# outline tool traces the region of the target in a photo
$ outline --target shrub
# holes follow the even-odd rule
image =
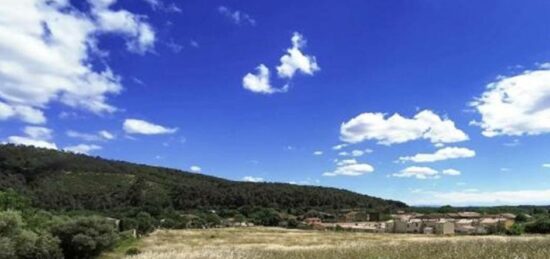
[[[7,238],[13,237],[19,234],[23,225],[22,217],[21,216],[19,212],[8,210],[9,211],[0,212],[0,237],[9,237]]]
[[[516,223],[515,223],[508,229],[507,229],[505,233],[508,235],[521,235],[523,234],[525,230],[524,231],[524,226],[520,224]]]
[[[51,232],[60,239],[63,252],[66,258],[91,258],[97,256],[103,251],[113,246],[118,239],[118,235],[113,224],[104,218],[94,217],[84,217],[80,218],[77,218],[53,227]]]
[[[531,223],[525,225],[525,232],[530,233],[546,234],[550,233],[550,219],[546,218],[543,218]]]
[[[59,246],[59,239],[55,238],[48,233],[40,234],[40,235],[28,230],[24,230],[20,235],[16,237],[15,246],[16,253],[18,258],[26,259],[45,258],[63,258],[62,252]]]
[[[139,248],[133,247],[128,249],[127,249],[125,253],[127,255],[137,255],[141,253],[141,250],[137,249]]]
[[[138,233],[142,234],[146,234],[152,232],[155,228],[155,221],[148,212],[141,212],[137,214],[135,219],[137,223],[137,229]]]
[[[121,221],[121,230],[124,231],[136,229],[137,231],[139,225],[137,220],[133,218],[123,218]]]
[[[526,222],[528,221],[528,217],[523,213],[519,213],[521,214],[516,215],[515,221],[518,222]]]
[[[16,256],[15,251],[15,243],[9,238],[0,236],[0,259],[4,259],[13,258]]]

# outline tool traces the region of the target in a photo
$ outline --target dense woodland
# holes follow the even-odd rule
[[[245,206],[271,208],[282,210],[331,209],[350,208],[364,208],[375,211],[388,210],[407,207],[403,202],[386,200],[339,189],[278,183],[254,183],[231,181],[209,176],[171,169],[135,164],[52,150],[3,144],[0,148],[0,190],[11,188],[29,196],[36,206],[44,209],[109,211],[127,208],[141,208],[152,213],[168,208],[177,210],[200,209],[233,209]]]

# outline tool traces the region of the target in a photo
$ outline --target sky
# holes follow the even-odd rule
[[[550,204],[550,34],[549,1],[442,1],[430,0],[408,1],[245,1],[151,0],[7,0],[0,2],[0,142],[29,145],[174,168],[241,181],[274,182],[335,187],[384,198],[400,200],[412,205],[489,205]]]

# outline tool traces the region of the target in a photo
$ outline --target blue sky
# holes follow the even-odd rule
[[[0,138],[3,142],[41,146],[111,158],[190,170],[235,180],[286,182],[337,187],[414,204],[492,205],[499,204],[550,204],[550,158],[546,147],[550,144],[550,32],[547,15],[550,5],[548,1],[331,1],[260,1],[93,0],[83,1],[12,0],[0,5]]]

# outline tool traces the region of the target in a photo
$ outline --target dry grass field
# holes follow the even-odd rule
[[[134,245],[140,249],[142,253],[138,255],[125,257],[128,259],[151,259],[209,258],[216,259],[245,258],[282,258],[286,259],[305,258],[323,259],[327,258],[419,258],[436,258],[440,259],[451,258],[512,258],[516,259],[531,258],[538,258],[545,259],[550,258],[550,236],[527,236],[517,237],[495,236],[441,236],[390,234],[382,234],[309,231],[259,227],[257,228],[190,230],[158,230]],[[121,255],[110,255],[116,258],[125,256]]]

